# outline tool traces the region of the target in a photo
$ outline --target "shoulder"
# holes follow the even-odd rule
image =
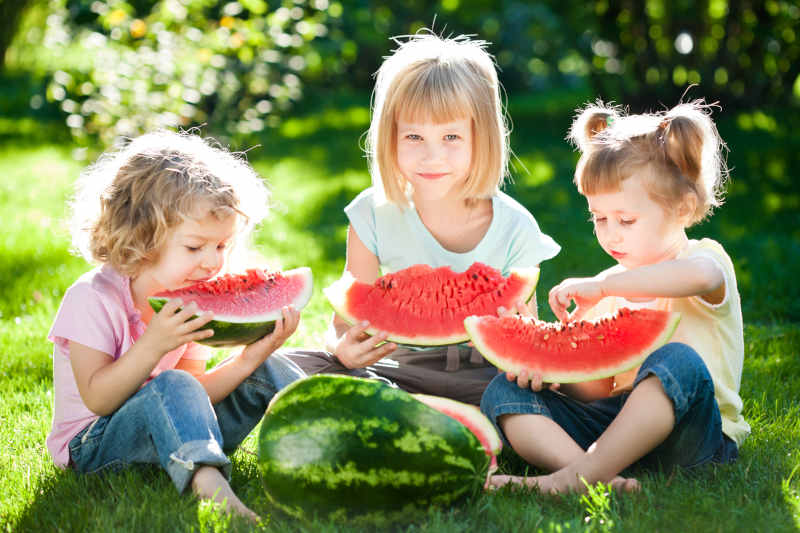
[[[346,212],[361,210],[371,210],[381,203],[381,199],[383,196],[380,192],[373,187],[368,187],[359,193],[345,208]]]
[[[493,204],[498,215],[503,218],[513,221],[527,221],[531,223],[535,223],[533,215],[519,202],[503,192],[498,192],[493,198]]]
[[[128,278],[107,265],[103,265],[85,273],[68,288],[65,294],[65,299],[84,301],[86,302],[99,300],[117,302],[124,307],[125,297],[125,292],[128,288]]]
[[[731,258],[720,243],[710,238],[705,238],[698,240],[690,240],[686,253],[686,257],[696,257],[703,256],[708,257],[717,263],[727,272],[733,272],[733,264]]]

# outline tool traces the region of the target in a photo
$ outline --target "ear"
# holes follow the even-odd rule
[[[696,193],[690,192],[685,194],[681,200],[677,210],[678,217],[684,224],[684,226],[688,226],[693,218],[697,208],[697,198]]]

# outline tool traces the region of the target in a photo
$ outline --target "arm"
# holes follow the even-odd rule
[[[189,320],[197,311],[195,303],[191,303],[178,312],[176,311],[182,302],[176,299],[170,301],[152,318],[148,327],[142,335],[123,356],[115,360],[108,354],[74,341],[69,341],[70,361],[80,395],[85,405],[94,413],[103,416],[113,412],[141,387],[160,360],[165,354],[183,344],[209,337],[214,333],[210,330],[198,330],[213,317],[205,314]]]
[[[351,326],[334,312],[325,336],[327,349],[336,356],[343,365],[348,368],[363,368],[381,359],[396,349],[396,343],[387,343],[376,346],[386,340],[387,334],[382,332],[370,337],[364,333],[368,323],[358,324]],[[357,280],[367,283],[373,283],[380,275],[380,268],[378,259],[361,241],[354,229],[350,225],[348,233],[345,270],[350,272]]]
[[[666,297],[673,298],[699,296],[710,303],[719,303],[723,300],[725,292],[725,283],[723,273],[714,261],[706,257],[697,256],[684,259],[672,260],[628,270],[611,269],[593,278],[574,278],[565,280],[549,292],[549,304],[558,318],[564,322],[581,319],[587,311],[604,297],[615,296],[630,298],[645,298]],[[573,300],[577,306],[572,313],[568,313],[567,309]]]

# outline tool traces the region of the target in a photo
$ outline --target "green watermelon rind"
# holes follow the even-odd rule
[[[213,336],[196,342],[209,346],[221,348],[249,344],[255,342],[274,331],[276,321],[282,318],[281,308],[270,312],[254,316],[246,322],[242,317],[236,317],[216,316],[201,329],[211,329],[215,332]],[[304,282],[304,289],[289,303],[299,310],[305,307],[310,300],[313,290],[313,275],[309,267],[301,267],[290,270],[283,271],[282,274],[287,277],[300,276]],[[149,297],[148,302],[156,313],[160,311],[169,299],[162,297]],[[190,318],[196,318],[196,314]]]
[[[371,336],[384,331],[390,334],[386,342],[393,342],[400,345],[411,347],[426,347],[441,346],[461,343],[469,341],[469,336],[465,330],[445,336],[434,337],[416,336],[411,337],[370,326],[364,331]],[[349,288],[357,280],[346,270],[342,277],[322,291],[325,295],[336,313],[346,322],[352,326],[361,321],[347,311],[347,305],[346,296]],[[520,292],[520,297],[527,304],[534,294],[539,279],[540,271],[539,267],[529,267],[527,268],[514,268],[510,270],[509,276],[516,274],[527,281]]]
[[[653,352],[667,343],[675,332],[682,316],[677,312],[670,312],[666,323],[660,334],[644,349],[615,365],[598,368],[594,371],[590,372],[562,371],[558,370],[545,370],[541,372],[543,382],[552,383],[577,383],[610,377],[629,370],[639,365]],[[483,356],[489,362],[502,371],[517,375],[528,369],[523,365],[506,360],[502,355],[495,352],[489,347],[479,328],[481,316],[471,316],[464,319],[465,327],[475,347]]]
[[[411,396],[421,401],[427,405],[447,414],[448,411],[457,412],[470,423],[465,423],[461,420],[456,419],[477,435],[479,433],[485,437],[489,447],[486,451],[488,455],[496,456],[502,451],[502,441],[499,436],[495,427],[477,406],[457,401],[452,399],[439,396],[416,393]]]
[[[463,424],[414,398],[408,393],[379,381],[340,375],[319,374],[299,380],[282,389],[270,402],[258,438],[258,464],[269,501],[287,514],[303,520],[310,520],[316,516],[350,523],[377,524],[408,520],[433,505],[448,506],[480,491],[489,468],[489,460],[479,439]]]

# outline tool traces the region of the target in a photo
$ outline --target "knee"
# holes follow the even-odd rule
[[[507,396],[507,391],[510,384],[502,373],[494,377],[489,384],[482,395],[480,403],[480,409],[486,416],[492,419],[495,406],[501,403],[502,399]]]
[[[157,390],[170,396],[185,395],[194,395],[200,393],[207,396],[205,390],[198,380],[191,374],[183,370],[174,369],[170,369],[162,372],[151,381],[151,385]]]
[[[647,358],[640,368],[636,380],[636,384],[651,375],[658,377],[664,391],[674,404],[677,420],[692,404],[714,399],[714,384],[708,369],[701,356],[690,346],[680,343],[670,343],[657,350]]]
[[[707,367],[701,356],[691,347],[685,344],[676,342],[666,344],[651,354],[642,365],[641,370],[646,372],[647,370],[658,367],[667,371],[674,376],[689,377],[693,377],[699,382],[711,382],[711,377]]]

